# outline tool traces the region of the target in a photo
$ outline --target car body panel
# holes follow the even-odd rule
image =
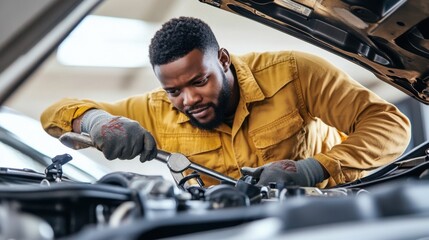
[[[17,28],[18,30],[9,32],[10,36],[0,38],[0,49],[0,105],[4,102],[26,79],[55,49],[59,44],[89,12],[95,8],[101,1],[95,0],[89,0],[81,1],[75,0],[67,1],[41,0],[30,2],[19,0],[13,1],[3,0],[0,10],[0,20],[3,23],[2,28]],[[17,16],[21,16],[21,20],[16,23],[7,19],[11,15],[7,12],[12,8],[21,6],[27,9],[24,13]]]

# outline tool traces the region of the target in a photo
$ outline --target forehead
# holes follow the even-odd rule
[[[211,69],[211,68],[217,60],[217,55],[208,53],[204,54],[201,50],[195,49],[183,57],[176,60],[170,63],[159,65],[154,66],[154,70],[155,74],[160,81],[162,85],[168,84],[172,81],[179,80],[189,80],[195,77],[195,76],[203,74]]]

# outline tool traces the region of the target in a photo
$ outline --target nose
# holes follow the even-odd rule
[[[186,106],[193,106],[201,101],[202,99],[201,95],[196,91],[192,89],[187,89],[183,91],[183,105]]]

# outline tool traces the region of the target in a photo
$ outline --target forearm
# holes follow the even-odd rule
[[[96,105],[91,103],[84,102],[76,99],[62,99],[45,109],[40,118],[42,125],[46,132],[55,137],[58,137],[65,132],[68,132],[78,130],[78,128],[75,129],[74,126],[79,122],[73,123],[75,119],[76,119],[89,109],[97,107]],[[75,132],[80,132],[79,130]]]
[[[126,112],[122,109],[125,109],[121,106],[126,104],[126,102],[122,103],[119,102],[114,104],[108,103],[97,102],[83,99],[83,100],[78,99],[64,98],[50,106],[43,112],[40,119],[43,127],[49,134],[55,137],[58,137],[65,132],[69,132],[72,131],[76,132],[80,132],[79,125],[80,127],[80,117],[87,111],[91,109],[101,109],[114,115],[118,115],[128,117]]]
[[[103,119],[113,117],[112,115],[103,110],[99,109],[89,109],[89,110],[85,112],[81,115],[73,120],[72,123],[72,131],[78,133],[84,132],[88,133],[92,124],[97,121]]]
[[[381,99],[376,95],[353,80],[347,75],[336,69],[325,61],[316,58],[312,58],[304,56],[305,60],[297,61],[300,71],[299,76],[301,88],[310,118],[318,118],[328,125],[334,127],[340,131],[347,134],[348,138],[327,151],[313,156],[327,169],[331,176],[331,183],[335,182],[336,184],[354,180],[362,176],[364,170],[369,170],[391,162],[405,150],[409,142],[410,136],[410,124],[408,118],[394,106]],[[320,67],[312,69],[313,64]]]
[[[77,133],[81,133],[81,123],[82,117],[83,117],[85,113],[82,114],[82,115],[72,121],[72,131]]]
[[[355,132],[351,133],[348,139],[341,144],[333,148],[330,155],[341,160],[342,165],[346,167],[354,167],[362,169],[372,169],[389,163],[402,154],[408,145],[411,136],[410,129],[410,125],[408,119],[392,107],[393,109],[381,111],[377,114],[365,116],[362,120],[357,123]]]
[[[392,162],[403,153],[409,143],[410,137],[410,124],[407,118],[394,107],[390,105],[386,105],[374,104],[373,106],[369,106],[366,111],[360,113],[354,124],[349,124],[354,127],[348,134],[348,138],[341,143],[333,147],[327,152],[316,154],[314,157],[326,168],[337,184],[355,180],[361,177],[365,174],[364,170],[370,170]],[[345,116],[342,121],[346,121]]]

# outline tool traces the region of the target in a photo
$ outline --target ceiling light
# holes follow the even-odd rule
[[[59,47],[57,53],[57,58],[60,63],[65,65],[78,66],[109,67],[116,67],[131,68],[147,66],[149,64],[148,55],[148,48],[150,41],[156,30],[154,25],[139,20],[108,17],[91,15],[86,17],[64,41]]]

